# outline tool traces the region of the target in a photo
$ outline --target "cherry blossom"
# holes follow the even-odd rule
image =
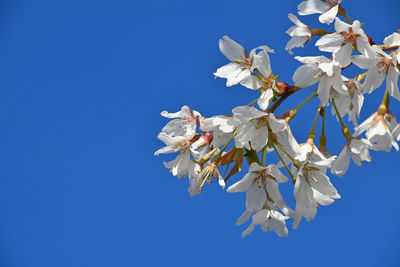
[[[304,44],[311,40],[312,35],[310,27],[309,27],[298,19],[295,15],[291,14],[288,15],[289,19],[296,25],[289,28],[286,33],[292,37],[288,42],[285,48],[285,50],[289,52],[289,54],[293,54],[292,49],[295,48],[300,47],[304,47]]]
[[[387,112],[385,113],[375,112],[355,129],[354,136],[357,136],[366,131],[366,136],[368,140],[373,144],[372,149],[378,151],[385,151],[390,152],[392,145],[398,152],[399,147],[392,134],[392,132],[398,125],[395,117],[391,113]]]
[[[346,88],[344,87],[341,76],[341,68],[337,65],[331,60],[323,56],[311,57],[300,57],[296,56],[295,59],[306,64],[299,67],[295,72],[293,76],[293,80],[296,86],[303,88],[308,87],[318,82],[319,82],[317,93],[323,107],[329,103],[330,94],[332,89],[336,90],[339,94],[347,94]]]
[[[329,52],[333,52],[333,62],[341,67],[346,67],[351,64],[351,56],[353,49],[353,47],[363,54],[366,55],[371,52],[372,49],[370,45],[367,37],[361,27],[361,24],[358,20],[354,21],[352,25],[343,22],[337,17],[335,23],[335,28],[336,32],[331,34],[327,34],[322,37],[317,41],[316,46],[318,46],[321,51]]]
[[[308,1],[304,1],[298,5],[298,11],[299,15],[307,15],[314,14],[318,13],[323,15],[319,15],[319,21],[322,23],[328,24],[332,23],[336,16],[339,10],[340,5],[342,1],[343,0],[306,0]]]
[[[361,166],[362,162],[366,161],[369,162],[371,161],[371,157],[368,149],[372,148],[372,144],[367,140],[363,138],[357,138],[353,137],[348,140],[343,148],[342,148],[338,157],[333,163],[331,169],[332,174],[335,174],[339,176],[343,176],[347,171],[349,167],[350,157],[356,165]]]
[[[364,102],[364,97],[362,93],[362,87],[360,83],[356,79],[352,79],[348,80],[348,79],[342,76],[342,78],[345,83],[348,93],[347,95],[337,94],[333,97],[337,106],[341,113],[342,117],[348,114],[348,119],[353,122],[354,127],[358,125],[357,119],[360,115],[361,110]],[[332,114],[335,115],[336,113],[332,105]]]
[[[284,130],[285,130],[285,123],[283,120],[279,120],[275,118],[274,114],[262,111],[260,111],[253,107],[241,106],[237,107],[232,111],[235,119],[238,123],[237,132],[235,139],[236,147],[240,148],[244,147],[247,149],[253,149],[257,151],[261,151],[268,143],[269,133],[270,129],[274,134]]]
[[[247,77],[251,76],[252,71],[260,66],[264,64],[264,59],[262,55],[257,54],[258,49],[264,52],[274,53],[273,50],[266,46],[260,46],[251,50],[249,55],[247,52],[241,45],[231,39],[227,36],[224,36],[219,42],[220,50],[231,62],[218,69],[214,74],[217,77],[224,78],[228,79],[227,80],[226,86],[232,86],[237,84]]]
[[[371,93],[376,89],[380,87],[385,79],[386,77],[386,87],[390,94],[398,100],[400,100],[400,94],[398,86],[398,78],[400,73],[397,67],[397,58],[389,55],[377,46],[372,46],[372,50],[373,50],[375,54],[366,56],[364,55],[357,55],[352,57],[352,62],[359,67],[363,69],[368,69],[365,81],[363,85],[363,91],[367,93]]]

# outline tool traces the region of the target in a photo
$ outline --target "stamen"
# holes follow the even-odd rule
[[[320,77],[323,73],[322,69],[321,71],[316,74],[313,78],[314,79],[316,79]]]

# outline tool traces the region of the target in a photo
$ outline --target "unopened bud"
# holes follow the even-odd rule
[[[377,115],[382,115],[382,116],[386,114],[387,112],[387,106],[383,104],[381,104],[378,109],[377,113],[379,114]]]
[[[351,132],[350,134],[350,129],[347,127],[343,129],[342,132],[344,136],[348,139],[351,139],[352,137]]]
[[[276,86],[278,90],[278,93],[281,95],[287,93],[288,93],[291,88],[292,87],[288,84],[284,82],[278,82],[277,81]]]

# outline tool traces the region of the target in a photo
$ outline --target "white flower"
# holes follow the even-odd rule
[[[400,33],[399,33],[396,32],[385,38],[384,43],[385,45],[390,46],[400,46]],[[396,52],[397,63],[399,64],[400,62],[400,48],[398,48]]]
[[[399,147],[393,136],[392,132],[395,130],[398,125],[396,119],[392,114],[388,112],[382,115],[376,112],[367,119],[357,127],[356,126],[354,136],[357,136],[366,131],[366,136],[368,140],[373,144],[372,149],[376,151],[385,151],[390,152],[392,145],[398,152]]]
[[[343,0],[306,0],[308,1],[304,1],[298,5],[298,11],[299,15],[305,15],[314,14],[318,13],[323,15],[319,15],[319,20],[321,23],[330,24],[335,18],[339,10],[340,4]]]
[[[239,83],[245,78],[251,75],[251,72],[256,68],[263,64],[263,57],[256,54],[257,50],[261,50],[265,52],[273,53],[273,50],[266,46],[262,46],[255,48],[251,50],[249,55],[244,48],[239,44],[231,39],[227,36],[224,36],[219,42],[219,46],[221,51],[231,62],[224,66],[218,69],[214,74],[217,77],[224,78],[228,79],[226,84],[228,87]]]
[[[318,161],[325,160],[327,159],[325,155],[321,153],[317,147],[314,143],[313,139],[308,139],[307,142],[299,145],[299,151],[298,149],[296,156],[295,154],[295,159],[301,161],[299,162],[314,161]],[[334,156],[329,158],[329,161],[333,161],[335,158]]]
[[[273,133],[277,133],[286,129],[284,120],[280,120],[276,119],[273,113],[269,113],[262,111],[255,109],[257,108],[246,106],[240,106],[233,109],[233,113],[234,117],[238,124],[237,129],[237,133],[235,139],[236,147],[239,148],[253,149],[257,151],[261,151],[268,142],[269,130],[270,128]]]
[[[228,188],[226,192],[246,192],[246,210],[235,224],[239,225],[245,223],[253,213],[257,213],[253,217],[253,222],[247,230],[242,234],[244,236],[251,232],[257,224],[268,226],[269,219],[273,220],[279,218],[283,220],[283,224],[288,217],[283,218],[284,216],[279,217],[280,213],[274,210],[278,208],[286,215],[292,214],[293,212],[285,203],[279,190],[279,186],[277,182],[282,183],[287,182],[288,178],[283,175],[279,170],[276,165],[272,164],[266,167],[262,167],[257,163],[253,163],[250,165],[249,172],[242,179]],[[261,223],[257,223],[257,218],[260,219],[260,213],[263,209],[266,214]],[[273,229],[279,236],[282,231],[274,228],[270,226],[265,229]]]
[[[166,144],[166,146],[156,151],[154,154],[155,155],[177,152],[180,151],[176,159],[170,162],[164,163],[165,167],[171,169],[171,173],[175,176],[180,177],[187,175],[190,162],[191,162],[190,157],[192,154],[195,155],[199,154],[191,146],[193,141],[192,137],[182,136],[171,136],[165,133],[166,132],[161,132],[157,137]]]
[[[211,143],[212,148],[213,147],[218,147],[224,144],[231,138],[236,127],[235,121],[233,117],[224,115],[218,115],[220,116],[216,116],[209,118],[205,119],[201,126],[201,130],[207,132],[213,132],[213,139]]]
[[[311,146],[311,152],[307,152],[310,148],[310,147],[304,149],[307,157],[304,161],[302,156],[295,158],[300,161],[301,166],[292,165],[292,171],[296,178],[294,194],[296,201],[295,217],[293,225],[293,228],[297,228],[302,216],[306,218],[309,221],[315,218],[318,204],[323,205],[328,205],[333,203],[335,199],[339,199],[340,196],[337,191],[331,183],[329,177],[325,175],[327,170],[335,159],[335,157],[325,158],[314,145],[308,144]]]
[[[295,15],[291,14],[288,15],[289,19],[296,25],[289,28],[286,33],[292,37],[288,42],[285,48],[285,50],[289,52],[289,54],[293,54],[292,49],[298,47],[304,47],[304,44],[311,40],[312,35],[310,27],[309,27],[298,19]]]
[[[368,41],[368,39],[361,27],[361,24],[358,20],[354,21],[352,25],[343,22],[338,18],[336,18],[335,25],[335,33],[325,35],[316,42],[316,46],[318,46],[321,51],[329,52],[333,52],[333,62],[341,67],[346,67],[351,64],[351,55],[354,47],[360,52],[365,55],[372,53],[371,50],[372,49]]]
[[[384,52],[383,50],[376,46],[371,46],[374,53],[372,56],[368,56],[360,55],[352,56],[352,62],[359,67],[363,69],[368,69],[365,81],[363,85],[363,92],[370,93],[376,89],[381,86],[386,76],[386,88],[390,94],[397,99],[400,100],[400,94],[398,84],[399,71],[397,67],[397,58],[393,56],[393,57]]]
[[[275,207],[275,206],[279,208],[287,215],[291,213],[291,209],[286,205],[279,190],[278,183],[284,183],[288,181],[288,178],[282,174],[276,165],[272,164],[266,167],[261,166],[257,163],[252,163],[250,166],[249,171],[242,179],[228,188],[226,192],[246,192],[246,211],[237,222],[237,226],[245,222],[250,218],[251,214],[262,209],[267,200],[271,202],[269,205]]]
[[[267,209],[263,209],[254,214],[252,218],[252,222],[248,228],[242,233],[242,237],[244,237],[251,233],[254,229],[256,225],[260,225],[263,232],[267,232],[269,230],[273,230],[278,236],[283,237],[288,235],[288,231],[285,222],[289,217],[283,215],[277,211]]]
[[[362,93],[362,89],[361,85],[357,80],[353,79],[349,80],[343,76],[343,80],[347,80],[344,85],[347,87],[348,95],[344,95],[338,94],[335,97],[335,103],[342,117],[348,114],[349,121],[352,121],[354,126],[358,126],[357,118],[359,117],[364,100],[364,97]],[[332,104],[332,115],[337,114]]]
[[[161,130],[168,135],[175,136],[192,136],[196,133],[196,129],[197,123],[201,123],[203,119],[200,113],[191,109],[191,108],[187,106],[183,106],[179,112],[173,113],[169,113],[166,111],[162,111],[161,114],[163,117],[170,118],[179,118],[170,121],[165,127]]]
[[[311,57],[298,57],[298,56],[294,58],[305,64],[299,67],[295,72],[293,76],[293,81],[295,82],[295,86],[302,88],[307,87],[319,82],[317,93],[322,105],[325,106],[329,103],[329,100],[332,88],[341,94],[347,94],[346,88],[343,84],[341,76],[341,68],[337,65],[333,63],[333,61],[323,56]]]
[[[270,64],[270,60],[268,55],[265,51],[261,51],[258,55],[260,63],[257,68],[258,72],[262,75],[256,74],[252,75],[245,78],[239,83],[248,88],[253,90],[257,90],[261,91],[261,95],[259,99],[258,98],[258,103],[259,107],[263,110],[267,109],[270,100],[274,95],[274,91],[276,87],[276,79],[279,78],[273,76]]]
[[[357,138],[353,137],[347,141],[344,147],[342,148],[338,157],[333,163],[331,169],[332,174],[335,174],[339,176],[343,176],[347,172],[351,158],[356,165],[361,166],[362,162],[365,161],[370,162],[371,158],[368,149],[372,148],[372,144],[367,140],[362,138]]]

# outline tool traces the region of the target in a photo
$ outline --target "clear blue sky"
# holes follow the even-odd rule
[[[316,219],[310,223],[302,222],[297,230],[292,230],[290,221],[288,238],[280,238],[272,233],[264,234],[258,229],[245,239],[240,236],[245,227],[235,227],[235,221],[244,210],[245,194],[227,194],[215,182],[199,196],[191,198],[187,192],[188,182],[176,179],[162,165],[170,156],[153,157],[153,152],[163,145],[155,136],[167,121],[158,114],[163,110],[176,111],[186,103],[206,116],[230,113],[233,107],[251,102],[258,95],[240,86],[226,88],[222,79],[215,80],[212,73],[227,61],[218,49],[218,39],[226,34],[249,49],[264,43],[277,51],[271,58],[273,72],[290,83],[292,73],[300,64],[283,50],[288,38],[284,32],[291,26],[286,14],[296,12],[299,1],[230,1],[196,0],[146,1],[127,0],[11,1],[3,0],[0,4],[0,267],[131,266],[400,266],[399,153],[372,153],[373,162],[361,168],[352,166],[344,178],[331,177],[343,198],[330,206],[319,209]],[[350,17],[365,23],[365,29],[377,43],[400,27],[399,20],[400,3],[396,0],[371,1],[359,0],[342,0]],[[305,138],[316,102],[311,102],[295,119],[295,133],[300,140]],[[328,148],[333,152],[338,153],[337,144],[345,141],[336,128],[337,122],[330,116],[329,123]],[[383,91],[378,90],[367,98],[361,119],[368,117],[380,101]],[[299,55],[317,55],[317,49],[293,50]],[[286,198],[292,199],[292,186],[288,184],[282,187]],[[310,93],[306,91],[289,101],[293,106]],[[393,100],[390,110],[400,117],[400,105]],[[300,18],[307,22],[317,22],[317,15]]]

